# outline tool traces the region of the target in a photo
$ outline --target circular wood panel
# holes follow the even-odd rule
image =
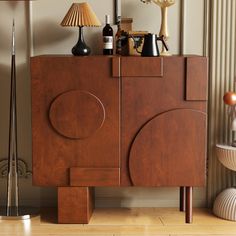
[[[99,99],[94,95],[88,92],[76,90],[64,93],[56,98],[51,105],[49,114],[49,118],[52,125],[55,130],[60,134],[66,137],[74,139],[83,139],[89,137],[100,128],[101,128],[105,119],[105,110],[103,105]]]
[[[129,163],[129,167],[131,179],[134,185],[139,186],[192,186],[204,184],[205,178],[205,172],[206,128],[206,116],[204,113],[192,110],[184,109],[179,109],[170,111],[157,116],[147,123],[138,133],[131,147]]]

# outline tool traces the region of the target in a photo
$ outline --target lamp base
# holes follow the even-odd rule
[[[72,54],[75,56],[86,56],[90,54],[91,53],[91,49],[81,40],[81,41],[79,40],[76,45],[72,48]]]
[[[33,217],[30,215],[25,214],[27,215],[12,216],[7,216],[3,215],[5,216],[0,216],[0,220],[27,220]]]
[[[6,210],[6,208],[0,207],[0,220],[26,220],[36,216],[39,215],[39,210],[38,208],[20,207],[18,211],[18,215],[16,209],[13,207],[12,207],[10,215],[7,215]]]

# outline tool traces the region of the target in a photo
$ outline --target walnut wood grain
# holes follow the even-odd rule
[[[122,68],[121,73],[122,77],[162,77],[163,75],[163,58],[161,57],[124,57],[126,58],[122,58],[121,63]]]
[[[70,185],[73,186],[119,186],[120,184],[120,169],[118,168],[83,168],[73,167],[75,168],[70,168]]]
[[[115,77],[119,78],[120,76],[120,57],[113,57],[112,60],[112,76]]]
[[[119,79],[112,77],[112,57],[95,56],[91,57],[55,56],[38,56],[31,59],[32,97],[32,128],[33,138],[33,184],[40,186],[69,186],[69,167],[98,168],[119,168],[120,161],[119,156],[120,139],[119,124],[120,120]],[[87,94],[93,94],[103,104],[105,112],[105,119],[101,128],[85,139],[69,139],[59,134],[51,124],[49,117],[50,107],[53,102],[57,102],[56,98],[61,95],[71,90],[82,91]],[[62,133],[69,132],[68,136],[76,136],[80,133],[84,136],[97,128],[102,120],[101,109],[96,106],[93,109],[94,100],[90,101],[91,97],[85,96],[83,98],[76,92],[69,95],[65,100],[59,101],[54,111],[50,113],[52,119],[57,125],[53,124],[58,128],[62,124],[60,119],[67,124],[60,127],[63,129]],[[77,104],[82,107],[83,113],[86,117],[82,117],[78,110],[76,111]],[[78,122],[77,115],[83,122],[83,128]],[[69,119],[67,122],[68,113],[62,111],[69,108]],[[68,127],[69,131],[65,131]],[[72,114],[75,109],[75,114]],[[96,119],[100,120],[98,123]]]
[[[177,109],[158,115],[146,124],[137,135],[132,145],[130,153],[129,166],[132,183],[136,186],[191,186],[205,186],[205,162],[206,136],[205,132],[206,128],[206,114],[195,110],[183,109]]]
[[[50,107],[49,116],[50,121],[55,130],[60,134],[66,137],[74,139],[84,139],[89,137],[102,127],[105,120],[105,110],[104,106],[100,100],[94,95],[88,92],[77,90],[73,90],[64,93],[58,96],[52,103]]]
[[[84,57],[62,56],[39,56],[31,59],[32,97],[33,183],[39,186],[61,186],[58,190],[59,223],[88,223],[93,207],[93,194],[87,186],[173,186],[203,186],[205,182],[205,174],[207,91],[207,58],[194,56],[188,57],[178,56],[150,58],[138,57],[110,57],[98,56]],[[191,222],[192,216],[192,187],[187,187],[186,196],[186,222]],[[88,185],[84,187],[65,187],[71,185]],[[81,93],[95,97],[96,102],[89,96],[81,96]]]
[[[199,100],[206,101],[207,99],[207,87],[208,79],[207,81],[208,71],[208,62],[207,58],[203,57],[188,57],[190,58],[186,58],[186,68],[187,72],[186,77],[186,100],[194,101],[195,100]]]
[[[68,223],[73,224],[81,224],[85,223],[86,224],[88,223],[93,211],[94,207],[94,190],[93,188],[83,187],[59,187],[58,190],[58,223],[66,224]]]
[[[148,77],[149,72],[146,69],[146,73],[139,77],[134,77],[122,76],[122,103],[121,136],[121,186],[128,186],[132,185],[128,166],[130,150],[132,144],[137,134],[142,127],[155,116],[164,112],[175,109],[184,109],[182,108],[197,110],[206,113],[207,111],[207,105],[206,101],[186,101],[186,57],[174,56],[169,57],[163,57],[163,77]],[[129,66],[125,68],[134,71],[129,73],[134,73],[139,70],[139,66],[134,58],[132,62],[132,57],[122,57],[121,60],[122,70],[122,74],[125,74],[123,66],[129,64]],[[201,172],[205,176],[204,170],[205,154],[200,157],[201,168]],[[151,61],[147,60],[142,60],[142,68],[149,68]],[[194,56],[192,60],[198,60],[199,57]],[[198,173],[197,170],[193,170],[196,177]],[[177,139],[182,137],[182,135],[178,133]],[[158,58],[151,58],[151,60],[161,60]],[[207,80],[207,74],[204,74],[204,79]],[[206,128],[202,133],[206,134]],[[185,166],[184,161],[181,165]],[[189,172],[184,175],[188,176]],[[184,186],[183,183],[179,186]]]
[[[189,187],[186,187],[186,198],[185,196],[186,200],[186,204],[185,221],[187,223],[192,223],[193,219],[193,212],[192,208],[193,196],[193,188],[191,186],[187,186]]]

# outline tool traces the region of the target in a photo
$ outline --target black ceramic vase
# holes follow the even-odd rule
[[[80,26],[79,29],[79,38],[77,43],[72,49],[72,54],[75,56],[86,56],[90,54],[91,53],[91,49],[88,47],[84,41],[83,34],[82,26]]]

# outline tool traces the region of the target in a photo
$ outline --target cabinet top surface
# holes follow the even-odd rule
[[[68,58],[86,58],[98,58],[105,57],[112,58],[116,57],[125,58],[143,58],[140,56],[125,56],[113,55],[109,56],[99,55],[81,56],[75,56],[68,54],[47,54],[43,55],[39,55],[33,56],[30,58],[41,57],[46,57],[59,58],[63,57]],[[204,57],[206,56],[196,55],[171,55],[173,56],[163,57],[164,56],[156,57],[148,57],[149,58],[174,58],[178,57],[182,58],[189,57]],[[148,58],[146,57],[144,57],[144,58]]]

